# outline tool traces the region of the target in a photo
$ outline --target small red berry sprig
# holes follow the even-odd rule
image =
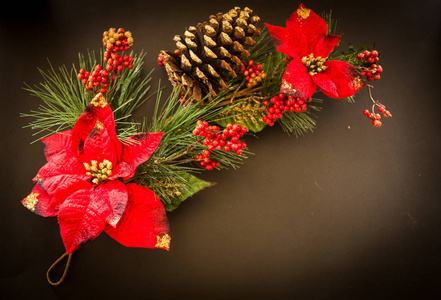
[[[88,72],[84,69],[80,69],[78,77],[82,82],[86,89],[95,93],[99,92],[103,94],[107,93],[112,89],[109,89],[110,77],[111,81],[115,84],[115,80],[123,75],[122,71],[126,68],[132,70],[134,58],[127,55],[119,56],[117,52],[128,51],[133,45],[133,38],[130,31],[125,31],[121,27],[117,30],[111,27],[108,31],[103,32],[103,44],[106,48],[104,55],[104,62],[107,63],[105,71],[101,65],[96,65],[94,71]]]
[[[263,71],[262,70],[262,65],[260,64],[254,65],[254,60],[251,59],[246,62],[243,62],[243,63],[245,67],[240,70],[240,71],[245,77],[246,84],[247,88],[251,88],[254,87],[259,84],[266,78],[267,74]]]
[[[222,132],[219,127],[214,125],[209,126],[207,122],[199,120],[193,132],[194,137],[204,137],[202,142],[207,148],[197,155],[195,157],[199,164],[207,170],[211,170],[216,167],[219,167],[220,163],[211,159],[210,156],[214,150],[222,150],[226,152],[234,151],[238,155],[242,155],[242,149],[246,149],[247,145],[239,140],[247,131],[247,128],[237,124],[231,124],[230,122]]]
[[[372,107],[372,111],[367,110],[367,109],[363,111],[363,114],[368,118],[372,120],[372,125],[375,127],[380,127],[382,126],[382,122],[380,121],[381,117],[381,112],[382,113],[384,117],[392,117],[392,115],[390,111],[386,110],[386,106],[380,103],[372,97],[372,93],[371,89],[374,87],[370,85],[367,85],[369,93],[370,98],[373,103]],[[375,110],[376,107],[378,107],[378,111],[379,113],[376,113]]]
[[[357,57],[360,61],[361,74],[366,77],[367,81],[372,81],[373,79],[378,80],[380,79],[380,75],[383,71],[383,69],[381,65],[376,64],[379,60],[379,53],[376,49],[371,51],[365,50],[357,55]]]
[[[307,102],[311,102],[312,98],[310,97],[306,99],[296,98],[290,95],[286,95],[281,93],[280,94],[272,97],[270,101],[265,100],[261,103],[266,107],[264,111],[268,114],[262,118],[263,122],[264,122],[270,126],[273,126],[275,121],[283,116],[284,113],[289,111],[294,112],[305,112],[307,109]]]

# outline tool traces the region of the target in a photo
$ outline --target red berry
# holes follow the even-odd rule
[[[383,72],[383,68],[380,66],[378,66],[377,69],[377,74],[381,74]]]
[[[372,123],[374,127],[381,127],[382,123],[381,121],[377,120],[373,120],[373,122]]]
[[[377,75],[373,75],[375,76],[373,77],[375,80],[379,80],[380,79],[380,75],[379,74],[375,74]]]
[[[128,67],[128,69],[132,69],[133,67],[133,65],[131,63]]]
[[[367,116],[370,114],[369,109],[368,111],[367,109],[363,111],[363,113],[366,117]]]
[[[379,112],[382,113],[385,111],[385,107],[384,106],[380,106],[378,109]]]

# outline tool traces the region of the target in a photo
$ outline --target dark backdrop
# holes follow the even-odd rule
[[[21,89],[23,83],[36,84],[42,80],[36,68],[48,69],[47,57],[54,66],[77,64],[78,53],[88,49],[100,50],[101,33],[110,27],[122,27],[134,33],[136,51],[147,50],[146,70],[154,68],[154,88],[158,79],[169,86],[164,70],[157,67],[157,55],[160,49],[174,49],[172,36],[183,33],[185,27],[207,19],[210,14],[227,11],[234,6],[250,6],[265,22],[281,26],[300,3],[293,1],[126,1],[0,1],[1,31],[0,37],[1,169],[1,233],[0,295],[3,299],[100,298],[264,299],[286,296],[307,299],[334,298],[344,299],[401,298],[430,299],[440,295],[441,276],[439,142],[440,58],[440,1],[420,1],[407,4],[401,1],[308,1],[303,4],[317,12],[332,10],[343,33],[340,50],[346,50],[349,42],[355,45],[374,42],[381,53],[381,64],[385,70],[381,80],[375,83],[375,96],[387,105],[394,117],[383,121],[383,128],[374,128],[361,112],[371,106],[366,89],[357,94],[356,105],[325,97],[315,131],[299,138],[284,134],[280,127],[266,128],[257,138],[249,137],[245,139],[254,155],[238,170],[203,172],[204,179],[219,182],[216,186],[199,193],[169,215],[172,239],[172,251],[126,248],[104,234],[74,254],[72,265],[65,282],[56,288],[47,285],[45,271],[64,251],[56,218],[42,218],[26,210],[20,203],[33,187],[31,180],[45,162],[41,143],[30,144],[34,139],[31,129],[21,129],[29,120],[20,118],[18,114],[37,107],[39,101]],[[151,114],[152,102],[142,108],[137,117]]]

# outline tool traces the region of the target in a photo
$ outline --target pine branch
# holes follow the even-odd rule
[[[26,85],[24,89],[28,91],[31,95],[39,98],[42,102],[38,109],[30,112],[21,114],[22,117],[30,117],[34,119],[26,127],[30,127],[37,132],[33,134],[40,137],[34,142],[51,134],[72,128],[87,105],[92,99],[94,95],[87,92],[80,80],[77,77],[78,71],[74,64],[70,69],[63,65],[57,70],[49,63],[50,67],[48,71],[39,70],[44,82],[33,86]],[[150,88],[149,83],[151,79],[151,71],[147,76],[143,78],[141,73],[143,65],[143,59],[146,53],[142,52],[138,55],[134,55],[133,68],[131,71],[126,73],[118,79],[115,89],[110,93],[106,97],[114,112],[115,121],[117,125],[117,134],[120,139],[124,139],[136,133],[139,124],[131,122],[132,113],[152,95],[146,96]],[[99,63],[93,51],[88,51],[86,55],[79,54],[79,66],[84,69],[91,70]],[[100,59],[102,62],[102,53]]]
[[[164,134],[160,144],[148,161],[138,167],[134,181],[153,190],[164,203],[170,203],[174,200],[173,191],[170,195],[170,187],[179,187],[179,193],[190,192],[190,187],[186,186],[187,176],[183,176],[184,173],[199,173],[202,169],[196,166],[195,156],[207,148],[202,143],[198,142],[192,132],[198,120],[204,120],[211,124],[221,119],[224,112],[234,107],[236,105],[216,106],[223,98],[222,94],[217,96],[211,101],[202,106],[189,99],[185,104],[181,106],[180,85],[173,88],[172,92],[160,109],[161,92],[157,93],[156,105],[151,124],[143,123],[142,131],[155,132],[163,132]],[[212,151],[212,158],[220,163],[220,169],[229,167],[236,168],[249,152],[245,151],[239,156],[234,153],[222,151]]]
[[[308,132],[312,132],[316,124],[314,118],[316,117],[313,112],[315,111],[319,111],[322,109],[319,107],[308,103],[308,109],[304,112],[285,112],[282,117],[282,118],[277,121],[280,123],[283,130],[288,133],[293,133],[297,137],[301,136]],[[322,103],[322,99],[312,98],[312,103]]]

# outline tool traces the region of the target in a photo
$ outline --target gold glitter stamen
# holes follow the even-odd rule
[[[112,174],[112,164],[109,160],[105,159],[100,163],[99,164],[96,160],[92,160],[90,164],[88,163],[83,163],[84,166],[87,172],[86,173],[87,176],[91,176],[91,182],[94,184],[98,184],[101,182],[99,181],[104,181],[108,179]]]
[[[327,66],[324,65],[325,61],[326,63],[327,58],[322,58],[321,56],[315,57],[314,57],[313,53],[312,53],[307,56],[302,57],[301,62],[301,63],[307,67],[307,71],[310,76],[313,76],[320,72],[321,72],[327,69]]]

